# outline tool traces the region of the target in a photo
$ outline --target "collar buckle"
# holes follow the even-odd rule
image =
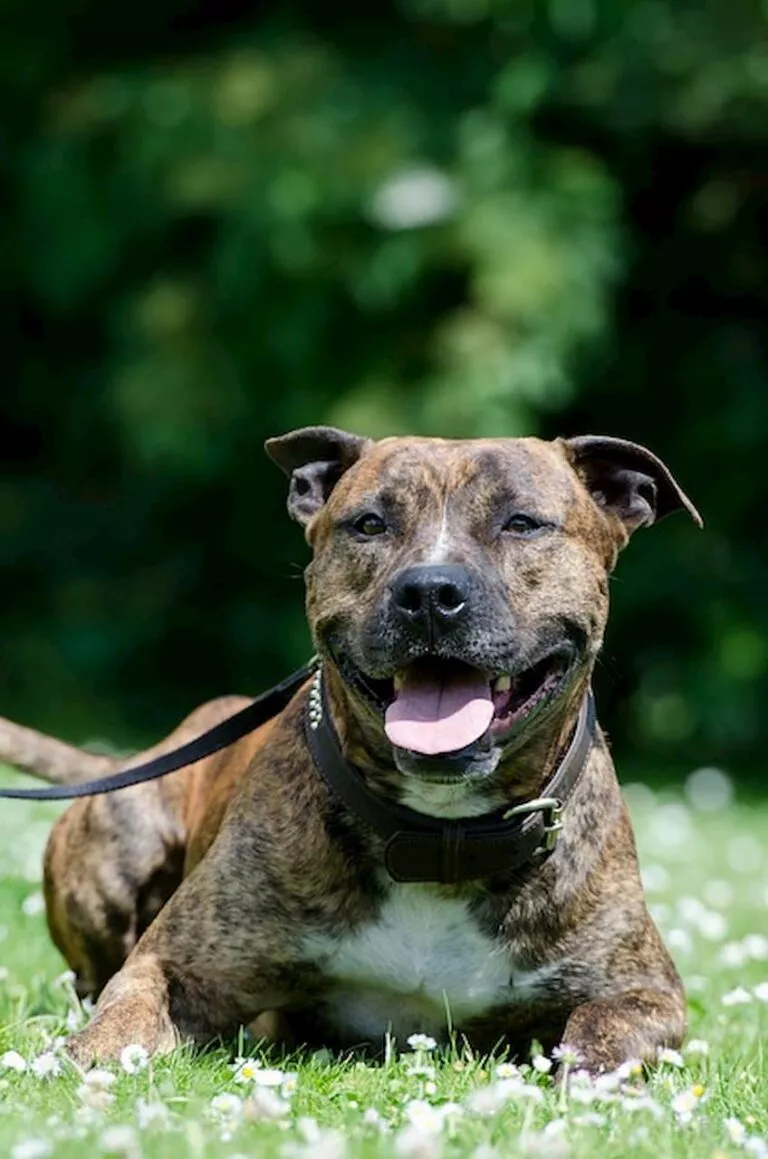
[[[550,852],[555,848],[560,833],[563,827],[562,816],[564,809],[563,801],[556,797],[541,797],[509,808],[503,815],[502,819],[507,820],[516,816],[526,816],[536,812],[541,812],[544,816],[544,840],[542,845],[537,849],[535,853]]]

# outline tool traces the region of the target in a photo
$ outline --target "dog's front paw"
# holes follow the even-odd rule
[[[76,1065],[85,1069],[100,1061],[120,1058],[126,1048],[133,1046],[141,1047],[149,1055],[167,1053],[179,1045],[179,1037],[167,1014],[151,1004],[139,998],[126,998],[113,1004],[101,1011],[97,1010],[91,1022],[83,1029],[68,1037],[64,1044],[65,1051]]]
[[[577,1068],[596,1074],[615,1071],[623,1064],[635,1060],[641,1063],[654,1063],[662,1047],[679,1047],[685,1032],[685,1013],[683,992],[679,989],[666,991],[640,990],[583,1004],[572,1012],[565,1029],[564,1040],[581,1057]]]

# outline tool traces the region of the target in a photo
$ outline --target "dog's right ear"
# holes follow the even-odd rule
[[[303,428],[266,441],[265,448],[268,455],[290,478],[288,509],[290,516],[305,527],[324,505],[342,474],[356,462],[371,440],[332,427],[316,426]]]

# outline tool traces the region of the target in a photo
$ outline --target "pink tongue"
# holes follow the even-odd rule
[[[449,753],[459,750],[479,739],[487,730],[495,713],[488,681],[478,672],[468,667],[446,679],[413,671],[406,674],[404,684],[387,710],[385,720],[386,735],[393,745],[426,755]]]

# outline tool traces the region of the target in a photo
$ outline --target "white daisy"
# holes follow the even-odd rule
[[[234,1078],[236,1083],[243,1084],[253,1082],[257,1072],[261,1067],[260,1061],[253,1059],[243,1059],[236,1062]]]
[[[121,1155],[132,1159],[140,1154],[137,1134],[133,1128],[127,1125],[114,1125],[106,1128],[101,1134],[99,1140],[100,1148],[109,1154]]]
[[[290,1111],[290,1103],[272,1088],[256,1086],[244,1105],[243,1110],[247,1118],[259,1120],[275,1120],[284,1118]]]
[[[619,1066],[615,1072],[620,1079],[624,1081],[640,1077],[643,1072],[643,1065],[642,1060],[635,1058],[627,1060]],[[671,1065],[678,1065],[677,1061],[673,1061]],[[672,1061],[667,1059],[660,1059],[660,1061]]]
[[[32,1138],[22,1141],[14,1145],[10,1151],[10,1159],[44,1159],[51,1154],[52,1150],[51,1145],[47,1140],[39,1138]]]
[[[83,1081],[88,1087],[106,1090],[116,1082],[116,1076],[111,1072],[102,1068],[93,1068],[84,1075]]]
[[[721,999],[722,1005],[730,1007],[733,1006],[747,1004],[753,1001],[751,993],[743,987],[739,986],[723,995]]]
[[[85,1082],[77,1088],[76,1093],[81,1102],[83,1109],[87,1112],[100,1113],[107,1110],[115,1101],[115,1096],[101,1085],[90,1085]]]
[[[679,1092],[674,1096],[671,1102],[671,1106],[674,1113],[684,1121],[688,1121],[692,1113],[697,1107],[701,1101],[705,1093],[704,1088],[698,1085],[692,1087]]]
[[[748,934],[743,939],[742,944],[745,950],[751,959],[760,961],[764,961],[768,960],[768,937],[760,934]]]
[[[730,1117],[724,1120],[724,1128],[729,1141],[738,1146],[742,1145],[746,1139],[747,1135],[746,1128],[738,1118]]]
[[[422,1033],[409,1035],[407,1042],[413,1051],[432,1051],[436,1049],[437,1043],[433,1037]]]
[[[498,1079],[520,1078],[520,1073],[518,1067],[514,1064],[506,1062],[504,1063],[500,1063],[495,1069],[495,1074]]]
[[[257,1086],[268,1088],[273,1088],[280,1087],[288,1077],[286,1073],[279,1069],[263,1068],[258,1068],[254,1071],[253,1080]]]
[[[126,1046],[120,1054],[120,1064],[124,1071],[129,1074],[135,1074],[140,1072],[146,1068],[149,1060],[149,1055],[145,1048],[137,1043]]]
[[[136,1118],[140,1130],[145,1130],[152,1127],[163,1129],[167,1128],[170,1122],[170,1113],[168,1108],[164,1103],[157,1101],[149,1102],[139,1096],[136,1103]]]
[[[224,1117],[229,1118],[237,1116],[241,1113],[243,1106],[243,1100],[237,1095],[230,1093],[222,1093],[213,1097],[210,1104],[211,1111],[218,1117]]]
[[[35,1076],[40,1079],[46,1079],[59,1076],[62,1070],[61,1063],[54,1053],[49,1051],[43,1053],[33,1060],[31,1064],[31,1069]]]
[[[420,1133],[428,1135],[437,1134],[442,1130],[444,1119],[441,1109],[423,1100],[412,1100],[405,1106],[405,1115],[411,1126],[417,1129]]]
[[[222,1140],[228,1141],[239,1124],[243,1114],[244,1105],[243,1101],[239,1096],[225,1092],[213,1097],[210,1104],[211,1113],[220,1127]]]
[[[679,1068],[683,1068],[685,1064],[682,1054],[678,1051],[670,1048],[659,1048],[657,1055],[659,1063],[664,1063]]]
[[[742,942],[728,942],[721,948],[718,959],[721,964],[728,967],[738,968],[744,966],[748,958],[748,953]]]

